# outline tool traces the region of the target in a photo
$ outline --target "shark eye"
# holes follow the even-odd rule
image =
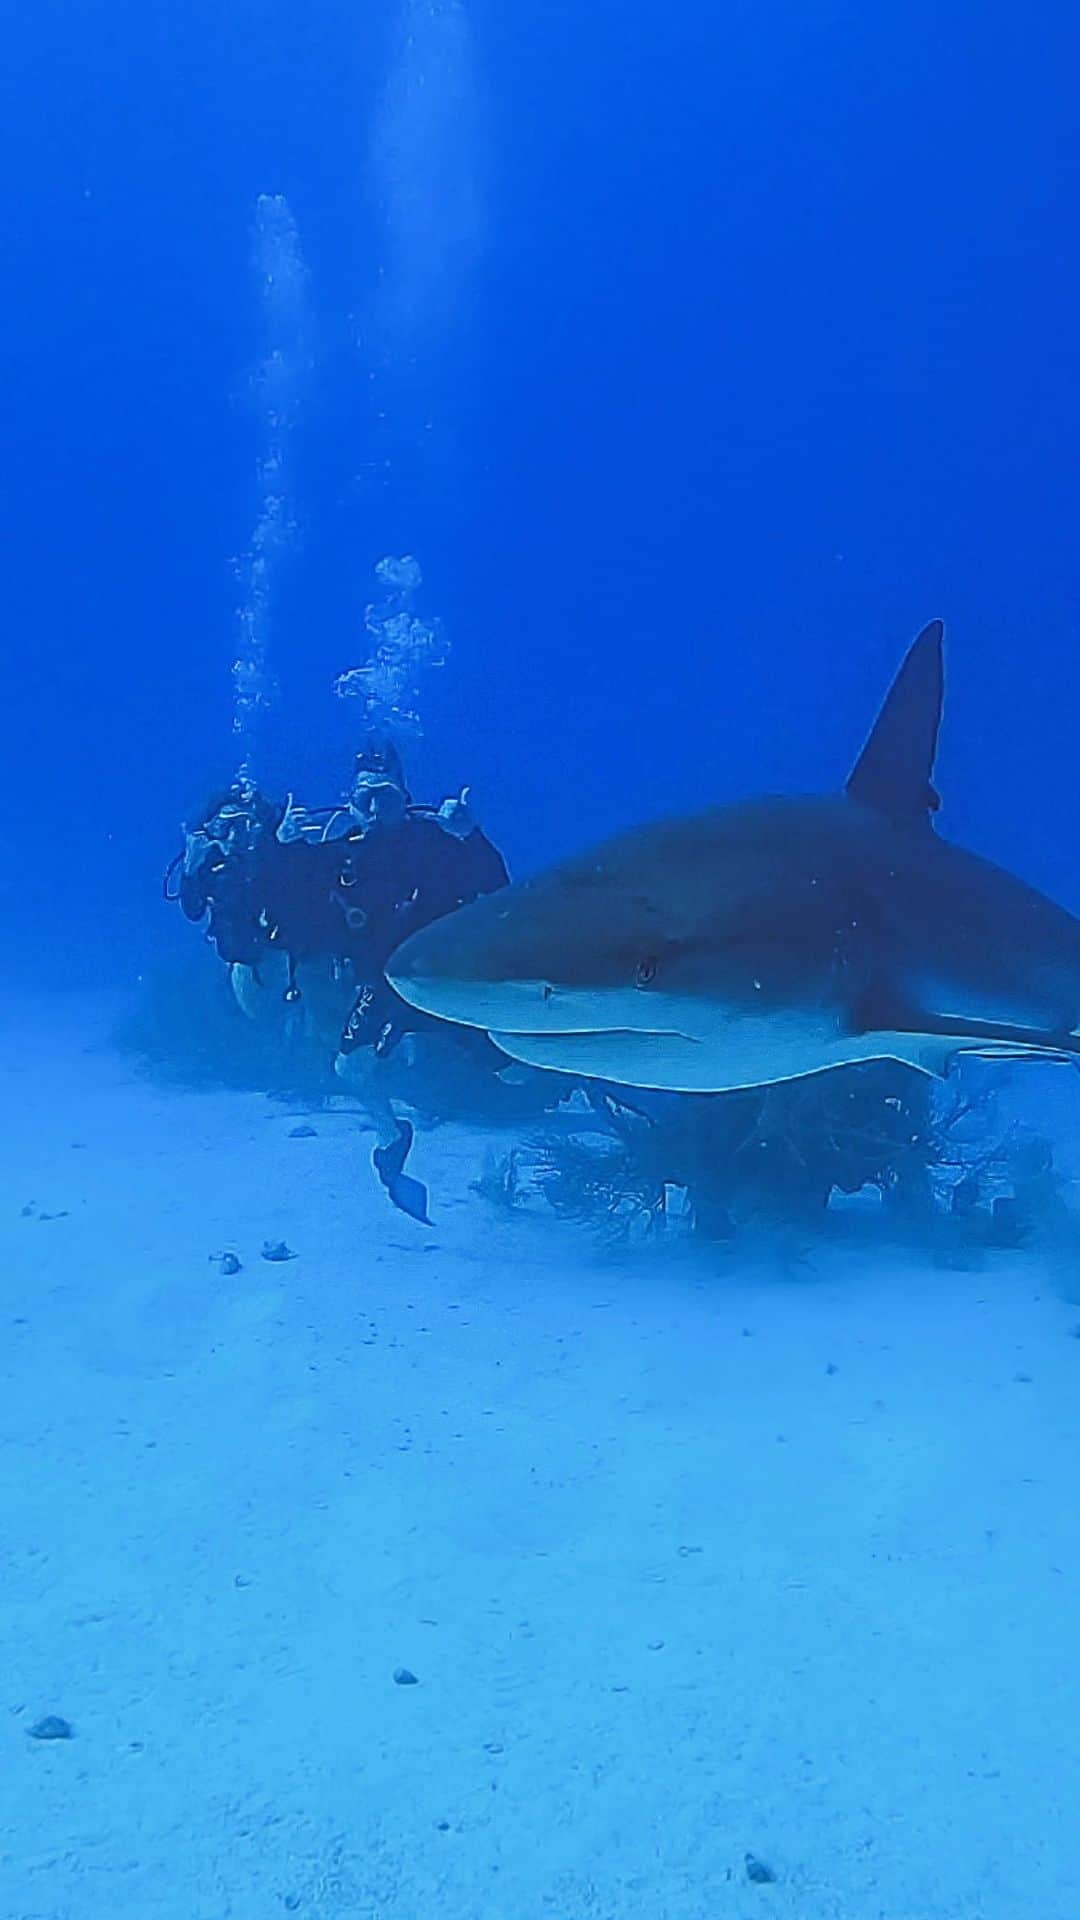
[[[657,961],[651,957],[646,957],[639,961],[635,970],[635,984],[642,989],[652,984],[656,977],[657,971]]]

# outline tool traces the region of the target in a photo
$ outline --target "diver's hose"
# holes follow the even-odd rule
[[[180,887],[173,889],[173,882],[183,862],[186,850],[182,848],[169,864],[163,876],[162,885],[163,898],[170,903],[178,902],[182,896]]]

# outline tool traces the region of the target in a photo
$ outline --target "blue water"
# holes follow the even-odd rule
[[[5,660],[0,766],[7,914],[4,960],[13,992],[133,995],[138,982],[192,951],[194,938],[160,902],[160,876],[192,814],[246,756],[271,788],[329,803],[347,779],[360,711],[334,684],[365,661],[386,606],[375,568],[385,557],[415,556],[423,573],[406,609],[433,639],[417,677],[411,784],[426,799],[470,786],[482,820],[518,875],[625,823],[751,792],[840,787],[906,644],[931,617],[947,622],[948,698],[938,775],[945,830],[1080,910],[1076,719],[1080,674],[1080,276],[1074,236],[1080,165],[1075,93],[1080,27],[1067,8],[823,0],[819,6],[389,0],[374,5],[108,0],[89,10],[43,0],[8,17],[0,85]],[[84,1886],[13,1920],[86,1920],[114,1909]],[[960,1868],[955,1915],[1005,1920],[1008,1904]],[[577,1878],[558,1920],[616,1913]],[[1071,1920],[1077,1879],[1052,1873],[1047,1920]],[[882,1904],[891,1920],[928,1912],[932,1874],[910,1905]],[[371,1895],[354,1912],[406,1920],[406,1907]],[[220,1907],[244,1920],[279,1910],[266,1887],[255,1904]],[[699,1920],[672,1877],[663,1913]],[[878,1905],[837,1906],[839,1920],[877,1920]],[[49,1001],[33,998],[43,1043],[52,1047]],[[771,1894],[747,1884],[746,1914]]]
[[[275,585],[273,660],[287,698],[272,737],[282,767],[329,791],[346,748],[328,687],[353,656],[375,560],[415,552],[453,648],[453,668],[429,684],[421,787],[470,779],[517,870],[614,822],[751,788],[821,784],[841,777],[903,643],[931,615],[949,621],[951,696],[942,778],[951,830],[1076,901],[1074,705],[1078,282],[1070,236],[1079,162],[1070,83],[1077,35],[1060,8],[1021,21],[1005,7],[687,9],[471,6],[452,19],[409,8],[219,9],[194,3],[82,17],[48,4],[10,23],[4,76],[7,621],[12,662],[4,737],[5,813],[21,907],[9,962],[72,935],[111,972],[121,951],[155,940],[154,876],[179,816],[228,771],[238,583],[232,562],[251,546],[263,422],[249,382],[265,348],[250,238],[259,194],[286,195],[310,274],[313,364],[292,436],[295,548]],[[413,280],[411,314],[380,295],[388,275]]]

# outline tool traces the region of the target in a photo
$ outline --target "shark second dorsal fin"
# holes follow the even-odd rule
[[[847,794],[866,806],[898,818],[928,818],[940,805],[932,780],[943,702],[943,622],[936,620],[923,629],[910,648],[847,783]]]

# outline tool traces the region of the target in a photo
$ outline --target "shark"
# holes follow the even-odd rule
[[[424,1014],[484,1031],[509,1060],[580,1079],[669,1092],[719,1093],[788,1081],[870,1060],[892,1060],[943,1077],[959,1055],[1080,1061],[1080,919],[1011,873],[947,841],[937,830],[934,773],[944,694],[943,624],[934,620],[912,643],[842,791],[806,796],[766,796],[636,827],[433,923],[402,944],[386,968],[393,989]]]

